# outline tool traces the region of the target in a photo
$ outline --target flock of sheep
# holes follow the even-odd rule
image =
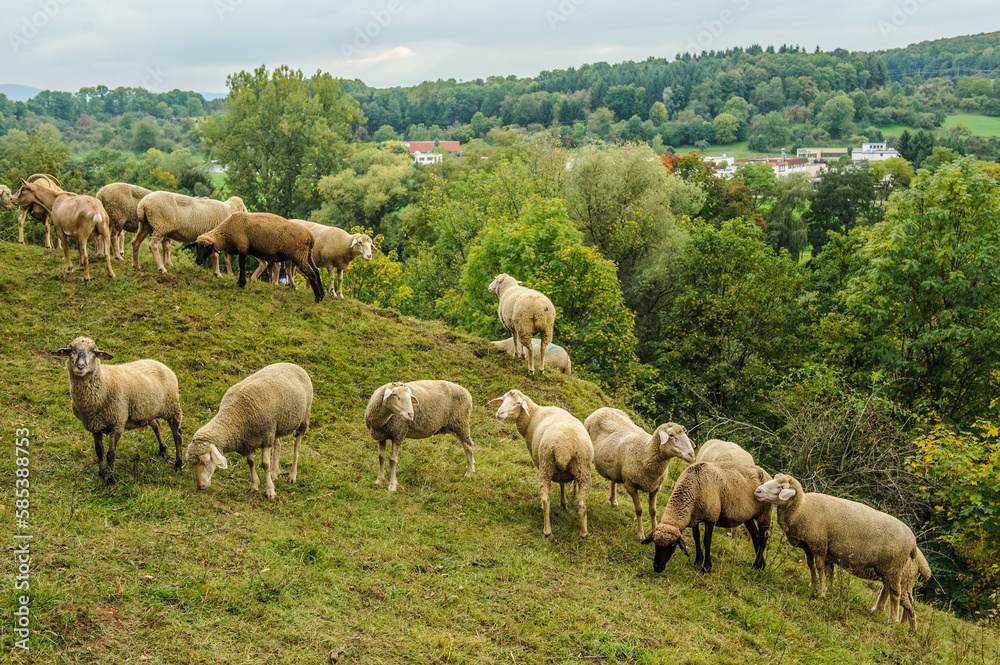
[[[581,537],[588,535],[586,506],[594,469],[611,482],[610,503],[617,507],[616,487],[621,484],[634,502],[637,538],[644,544],[654,544],[653,569],[661,573],[677,547],[687,554],[682,532],[691,527],[696,553],[694,564],[706,574],[712,571],[711,544],[714,527],[746,527],[755,550],[754,568],[763,570],[773,508],[788,542],[805,551],[814,593],[822,598],[835,564],[864,579],[881,579],[883,586],[872,612],[881,612],[889,601],[891,621],[905,620],[916,626],[912,590],[918,578],[929,579],[931,572],[911,530],[899,520],[863,504],[818,493],[806,493],[796,479],[782,473],[773,478],[738,444],[714,439],[704,443],[696,456],[686,428],[670,421],[649,434],[621,410],[604,407],[582,421],[560,407],[539,405],[516,388],[487,403],[498,406],[496,419],[513,419],[537,471],[545,536],[551,536],[549,493],[553,481],[560,485],[560,504],[567,510],[566,483],[574,484]],[[296,267],[312,284],[317,303],[324,295],[318,267],[328,267],[333,295],[342,297],[342,273],[358,255],[371,260],[370,237],[263,213],[248,213],[238,197],[221,202],[147,190],[123,183],[108,185],[94,198],[59,192],[32,175],[14,195],[0,185],[0,205],[17,204],[34,216],[39,205],[54,225],[71,270],[66,238],[77,238],[87,280],[86,241],[93,236],[103,239],[109,275],[112,253],[121,258],[124,230],[134,231],[133,263],[138,268],[138,248],[147,234],[157,267],[166,273],[171,239],[196,245],[199,264],[212,255],[219,276],[218,255],[239,255],[241,287],[245,284],[245,259],[248,254],[263,260],[258,272],[285,261],[290,284]],[[301,441],[308,428],[314,388],[306,370],[292,363],[276,363],[260,370],[227,389],[213,418],[195,433],[185,455],[200,490],[208,488],[215,468],[228,468],[227,453],[243,454],[250,468],[250,491],[260,490],[253,455],[260,448],[266,495],[274,499],[282,437],[295,436],[290,482],[295,483]],[[93,435],[101,479],[113,485],[115,449],[123,431],[149,426],[156,436],[162,458],[170,460],[157,420],[169,423],[175,446],[174,470],[182,469],[178,379],[168,367],[150,358],[113,366],[101,363],[113,358],[88,337],[79,337],[55,353],[67,358],[73,413]],[[388,490],[397,490],[396,468],[401,441],[448,433],[458,438],[468,459],[464,478],[472,478],[475,471],[470,421],[474,401],[466,388],[446,380],[391,382],[374,389],[365,411],[364,423],[379,447],[378,485],[384,483],[387,441],[391,440]],[[570,374],[570,359],[563,349],[551,344],[556,311],[550,299],[502,273],[487,288],[498,296],[498,317],[512,338],[492,344],[527,361],[530,375],[547,364]],[[679,475],[658,524],[656,499],[674,457],[691,464]],[[647,493],[651,534],[644,533],[640,491]],[[105,456],[103,436],[109,437]]]

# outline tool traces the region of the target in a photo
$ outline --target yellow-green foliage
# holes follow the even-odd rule
[[[373,236],[371,230],[356,226],[351,229],[350,233],[367,233],[373,240],[372,260],[355,259],[345,272],[344,281],[345,296],[378,306],[404,309],[413,294],[412,288],[404,283],[404,278],[396,250],[391,250],[386,254],[381,251],[385,238],[380,234]]]

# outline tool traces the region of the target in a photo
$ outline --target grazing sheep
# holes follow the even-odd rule
[[[743,463],[752,466],[756,464],[752,455],[735,443],[716,439],[710,439],[703,444],[697,455],[696,461],[712,462],[729,461]],[[728,533],[729,537],[735,538],[739,527],[733,527]]]
[[[475,470],[470,425],[472,399],[470,394],[463,386],[447,381],[423,380],[406,383],[395,382],[382,385],[374,391],[368,403],[364,417],[365,424],[371,435],[379,444],[379,468],[377,484],[384,483],[384,466],[386,454],[386,439],[392,439],[392,449],[389,463],[390,469],[389,492],[397,490],[396,471],[399,449],[404,438],[420,439],[443,433],[454,434],[463,446],[467,459],[467,465],[464,478],[472,478]]]
[[[138,232],[140,222],[138,214],[138,204],[141,199],[150,194],[151,190],[132,184],[118,182],[108,184],[99,189],[95,195],[102,203],[109,216],[109,229],[113,241],[112,250],[116,259],[123,260],[125,231],[134,233]]]
[[[13,210],[15,206],[12,200],[12,192],[6,185],[0,184],[0,207],[9,212]]]
[[[745,524],[751,536],[756,556],[752,567],[762,571],[765,566],[764,556],[771,522],[771,505],[755,500],[754,493],[758,485],[771,479],[768,473],[759,467],[730,462],[696,462],[683,471],[676,482],[660,522],[642,544],[655,543],[653,566],[655,572],[662,572],[678,544],[687,555],[682,536],[683,529],[691,526],[696,549],[694,565],[707,574],[712,571],[711,550],[712,533],[715,526],[727,528]],[[698,525],[703,522],[706,526],[704,540],[704,558],[701,549]]]
[[[805,493],[799,481],[786,474],[778,474],[774,479],[760,485],[754,493],[758,500],[777,506],[777,519],[789,543],[804,550],[815,595],[825,597],[827,589],[825,578],[837,564],[859,577],[871,579],[878,578],[883,582],[883,589],[878,602],[872,611],[881,611],[887,594],[890,600],[890,621],[897,622],[900,602],[915,626],[912,593],[907,593],[915,580],[914,569],[921,577],[929,578],[930,572],[910,528],[898,519],[861,503],[819,493]]]
[[[28,215],[44,224],[46,233],[45,248],[52,248],[51,237],[51,226],[48,212],[40,203],[19,204],[18,229],[18,240],[19,244],[25,244],[24,235],[24,225]],[[53,176],[42,173],[37,173],[27,177],[27,182],[42,185],[56,192],[62,192],[61,182]]]
[[[174,470],[178,471],[182,468],[180,427],[182,416],[176,375],[165,365],[155,360],[145,359],[114,366],[101,364],[101,360],[111,360],[113,356],[98,348],[92,339],[80,336],[72,340],[68,346],[52,353],[66,358],[70,381],[70,396],[73,413],[93,436],[99,467],[99,476],[109,485],[115,484],[114,467],[117,444],[124,431],[148,426],[153,430],[159,445],[159,453],[164,460],[170,460],[157,421],[165,418],[171,429],[175,446]],[[108,434],[108,450],[105,460],[102,436]]]
[[[302,367],[291,363],[277,363],[265,367],[229,388],[222,397],[219,409],[212,419],[196,432],[186,454],[188,462],[194,469],[196,484],[199,490],[208,489],[216,466],[229,469],[224,453],[235,452],[245,456],[250,470],[249,492],[259,491],[259,480],[252,457],[257,449],[261,449],[266,495],[270,500],[276,497],[274,482],[279,475],[280,437],[294,434],[293,462],[289,477],[289,483],[296,483],[298,461],[302,437],[307,432],[314,393],[310,377]]]
[[[344,299],[342,287],[344,273],[356,258],[361,257],[366,261],[372,261],[373,240],[364,233],[351,234],[341,229],[302,220],[291,220],[303,225],[313,233],[315,240],[313,251],[314,262],[320,269],[327,268],[330,281],[330,295]],[[290,280],[294,275],[294,270],[290,275]]]
[[[565,484],[573,481],[576,485],[581,538],[588,535],[586,502],[591,488],[591,466],[594,455],[593,445],[585,427],[578,419],[563,409],[553,406],[540,407],[518,390],[510,390],[501,397],[491,400],[489,404],[500,405],[496,413],[498,419],[514,418],[518,431],[525,440],[528,451],[537,469],[544,523],[543,533],[547,537],[551,536],[549,492],[552,480],[560,484],[560,503],[563,510],[567,509]]]
[[[89,260],[87,252],[87,243],[93,233],[97,232],[103,240],[106,247],[110,247],[110,233],[108,229],[108,216],[100,201],[94,197],[61,191],[55,191],[41,184],[29,182],[21,179],[22,186],[13,197],[14,203],[22,207],[34,204],[41,205],[47,212],[63,249],[67,274],[75,269],[70,258],[68,238],[75,238],[78,243],[81,264],[84,274],[84,281],[90,281]],[[109,277],[114,278],[115,274],[111,265],[111,251],[105,251],[106,266]]]
[[[240,274],[238,284],[242,289],[246,283],[246,258],[248,254],[265,261],[274,262],[289,261],[296,265],[312,286],[317,304],[325,297],[319,270],[312,259],[314,238],[311,232],[300,225],[274,214],[238,212],[229,216],[213,229],[198,236],[194,244],[198,247],[196,261],[200,266],[208,256],[212,255],[217,259],[219,252],[239,255]]]
[[[136,212],[140,225],[132,241],[134,269],[139,269],[139,250],[144,239],[151,234],[149,246],[158,270],[165,274],[167,270],[156,247],[162,246],[167,266],[171,264],[169,250],[171,239],[183,242],[192,242],[200,235],[215,228],[229,215],[236,212],[246,212],[246,207],[240,197],[232,196],[224,202],[202,197],[196,198],[170,192],[158,191],[146,195],[137,203]],[[218,257],[214,258],[214,274],[221,278]],[[226,256],[227,271],[232,271]]]
[[[546,352],[546,356],[549,366],[570,376],[572,372],[572,365],[570,357],[564,348],[551,343],[547,347]],[[515,342],[513,336],[507,339],[500,341],[492,341],[491,344],[497,348],[513,356],[517,355],[514,350]],[[538,339],[532,339],[533,361],[541,363],[541,341]]]
[[[502,325],[513,335],[515,355],[528,358],[529,375],[534,375],[534,353],[528,353],[533,335],[537,333],[541,334],[540,353],[540,371],[544,374],[546,351],[552,339],[555,316],[555,308],[549,298],[535,290],[519,286],[520,282],[506,273],[498,274],[488,288],[489,292],[497,294],[499,299],[498,314]]]
[[[694,448],[684,427],[671,422],[661,425],[651,435],[633,422],[626,413],[618,409],[605,407],[597,410],[585,420],[584,425],[593,443],[595,468],[600,475],[611,481],[609,500],[612,506],[617,507],[616,484],[622,484],[633,500],[636,517],[636,532],[639,539],[645,538],[642,520],[642,507],[639,497],[639,491],[648,492],[649,515],[652,529],[655,525],[657,496],[661,486],[667,475],[669,462],[676,457],[691,463],[695,461]]]

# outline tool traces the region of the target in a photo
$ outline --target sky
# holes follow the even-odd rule
[[[346,79],[359,78],[371,87],[412,86],[429,79],[473,80],[494,75],[534,76],[545,70],[564,69],[601,61],[612,63],[737,46],[796,44],[812,49],[882,50],[920,41],[1000,30],[994,0],[843,0],[819,3],[808,0],[727,0],[638,2],[634,0],[506,0],[497,3],[480,0],[359,0],[348,3],[328,0],[176,0],[170,3],[135,0],[127,4],[88,0],[35,0],[7,4],[0,16],[0,82],[74,92],[85,85],[136,86],[158,92],[175,89],[224,94],[228,74],[285,64],[309,74],[321,70]]]

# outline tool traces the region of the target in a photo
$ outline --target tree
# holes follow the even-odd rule
[[[394,141],[399,140],[399,138],[392,126],[388,125],[382,125],[375,132],[372,139],[377,142]]]
[[[663,102],[657,100],[653,105],[650,111],[650,119],[656,127],[657,127],[669,121],[669,115]]]
[[[645,97],[645,88],[630,84],[611,86],[603,98],[603,105],[613,112],[616,120],[625,120],[637,114],[641,119],[646,116]]]
[[[761,151],[765,151],[788,144],[790,140],[790,126],[785,116],[776,110],[763,115],[757,115],[753,117],[750,126],[750,135],[755,147]]]
[[[834,164],[829,167],[818,184],[809,209],[804,215],[808,228],[809,241],[812,245],[814,254],[819,253],[827,241],[827,234],[831,231],[846,235],[858,224],[872,223],[874,215],[880,215],[883,209],[875,205],[876,197],[871,169],[864,166],[855,168],[849,164]]]
[[[774,201],[770,210],[765,216],[767,220],[767,236],[769,244],[776,249],[786,249],[794,262],[798,262],[801,253],[808,245],[808,232],[802,216],[813,194],[813,188],[805,174],[795,173],[777,180],[773,194]]]
[[[252,72],[243,71],[227,78],[229,92],[222,115],[207,118],[198,126],[209,154],[228,167],[227,181],[232,191],[239,192],[249,209],[269,211],[291,218],[303,218],[318,205],[317,182],[322,175],[335,171],[337,162],[343,155],[353,129],[363,119],[358,104],[343,91],[342,83],[326,73],[318,72],[309,80],[300,71],[281,66],[270,73],[262,66]]]
[[[726,144],[735,142],[738,137],[740,124],[738,119],[729,113],[723,112],[716,116],[713,122],[713,127],[715,135],[715,143],[720,144]]]
[[[145,154],[148,150],[156,148],[159,144],[160,132],[159,128],[154,124],[146,119],[135,124],[131,144],[132,151],[140,155]]]
[[[601,107],[590,114],[588,122],[588,128],[591,134],[601,139],[606,138],[610,132],[612,124],[614,120],[614,114],[607,108]]]
[[[736,173],[736,177],[747,186],[751,197],[751,208],[755,213],[759,211],[761,203],[769,198],[775,190],[776,178],[774,171],[767,162],[751,162],[739,168]]]
[[[855,110],[852,100],[846,94],[842,93],[831,98],[823,105],[818,118],[818,125],[835,138],[849,136],[853,130],[853,122]]]

